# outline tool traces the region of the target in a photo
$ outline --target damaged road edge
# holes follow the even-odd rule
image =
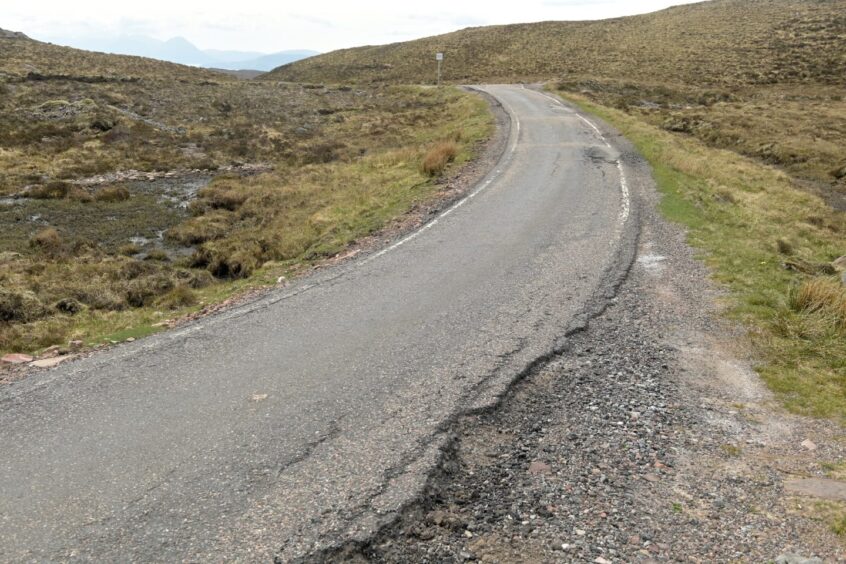
[[[492,373],[469,392],[464,403],[470,407],[455,413],[441,425],[438,431],[417,447],[401,466],[386,472],[385,487],[369,500],[371,507],[361,507],[358,518],[373,524],[363,527],[353,524],[345,538],[306,555],[290,560],[277,556],[273,561],[277,563],[288,562],[294,563],[346,561],[360,555],[387,530],[428,500],[457,463],[458,436],[456,430],[462,421],[495,411],[509,396],[519,383],[536,374],[556,358],[568,351],[570,338],[587,330],[591,320],[602,315],[613,302],[635,261],[640,235],[640,200],[637,190],[632,191],[622,169],[627,167],[638,172],[636,177],[652,183],[651,168],[621,134],[606,124],[590,121],[591,125],[609,146],[608,137],[614,137],[619,155],[616,163],[621,172],[621,181],[623,189],[621,207],[627,208],[616,243],[614,258],[605,270],[597,287],[583,308],[563,330],[560,335],[548,350],[516,369],[506,366]],[[426,460],[429,467],[410,489],[408,483],[402,486],[413,491],[397,509],[380,512],[372,506],[373,501],[388,494],[392,485],[402,480],[413,466],[426,466]],[[559,103],[581,117],[577,110],[565,102]],[[500,160],[508,156],[506,147]],[[496,106],[508,110],[497,101]],[[495,99],[482,92],[488,100]]]

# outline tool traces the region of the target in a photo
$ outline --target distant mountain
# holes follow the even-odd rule
[[[110,38],[96,38],[74,41],[74,47],[106,53],[140,56],[194,66],[231,70],[250,70],[265,71],[318,54],[316,51],[304,50],[292,50],[269,54],[249,51],[201,50],[183,37],[174,37],[164,42],[147,36],[129,35]],[[54,40],[59,43],[67,43],[66,41]]]
[[[319,54],[319,52],[307,50],[289,50],[261,56],[251,59],[231,62],[219,65],[219,68],[223,68],[232,70],[249,69],[263,71],[269,71],[280,66],[311,57]]]

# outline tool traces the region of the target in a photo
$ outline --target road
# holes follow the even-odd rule
[[[636,232],[623,161],[591,122],[542,93],[516,86],[490,86],[483,88],[502,103],[512,119],[508,146],[495,169],[463,200],[418,231],[379,252],[318,273],[252,303],[175,330],[102,353],[0,388],[0,553],[4,561],[86,560],[109,561],[293,560],[344,539],[365,537],[419,492],[448,438],[448,424],[460,413],[489,406],[529,367],[563,346],[566,334],[584,323],[626,267]]]

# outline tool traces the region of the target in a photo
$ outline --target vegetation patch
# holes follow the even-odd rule
[[[846,217],[817,196],[797,186],[796,179],[781,170],[732,151],[713,147],[694,136],[673,132],[645,120],[639,115],[595,104],[586,96],[564,91],[562,95],[617,127],[652,165],[656,182],[663,195],[661,207],[666,216],[688,227],[689,243],[706,252],[705,260],[713,270],[715,279],[731,291],[727,301],[727,314],[747,325],[759,361],[758,372],[791,410],[846,422],[846,341],[842,313],[844,292],[834,264],[845,252]]]
[[[468,160],[493,127],[485,101],[458,90],[392,86],[356,87],[245,82],[207,72],[134,58],[91,54],[28,41],[0,39],[0,77],[0,210],[0,351],[34,351],[73,339],[100,341],[98,336],[131,334],[138,327],[152,327],[175,315],[191,312],[335,253],[436,194],[438,187],[431,176]],[[436,173],[423,170],[429,150],[443,143]],[[46,68],[38,79],[18,71],[27,65]],[[61,61],[79,63],[74,73],[59,70]]]

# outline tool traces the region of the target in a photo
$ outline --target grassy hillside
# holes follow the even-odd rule
[[[97,54],[1,35],[0,47],[0,352],[23,351],[116,333],[121,336],[222,299],[245,285],[269,281],[341,250],[353,240],[371,233],[438,192],[437,180],[445,169],[467,160],[490,129],[489,111],[483,100],[457,90],[382,85],[356,88],[246,81],[208,71],[140,58]]]
[[[56,80],[62,78],[72,78],[77,80],[91,82],[132,81],[141,79],[198,81],[220,79],[220,74],[209,70],[185,66],[147,58],[98,53],[49,44],[29,39],[25,36],[15,36],[10,32],[0,31],[0,78],[7,82],[13,82],[29,80]]]
[[[681,6],[646,15],[591,22],[553,22],[473,28],[409,42],[336,51],[281,67],[266,75],[266,79],[317,82],[418,82],[427,77],[435,78],[435,52],[445,52],[443,78],[455,82],[508,82],[570,77],[609,78],[657,83],[678,83],[716,86],[736,84],[784,82],[846,84],[846,3],[842,0],[717,0]]]

